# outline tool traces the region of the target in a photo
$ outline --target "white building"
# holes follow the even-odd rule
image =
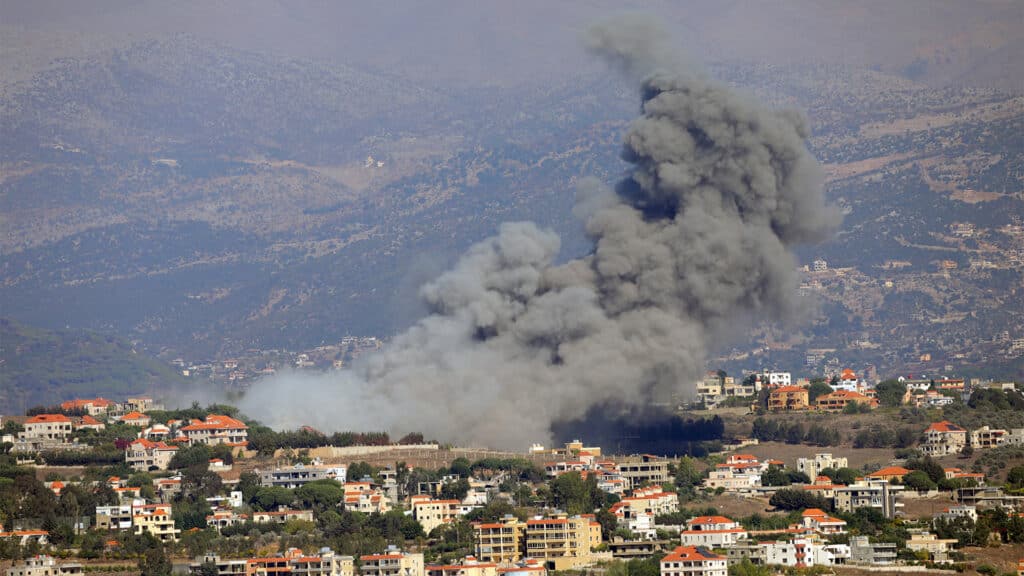
[[[686,546],[699,546],[713,548],[726,548],[748,537],[748,532],[741,527],[739,523],[722,516],[700,516],[687,521],[687,529],[681,532],[681,545]]]
[[[696,547],[680,546],[664,557],[660,564],[660,576],[728,576],[727,561],[725,557],[717,555],[702,547]]]
[[[812,480],[820,476],[822,471],[830,468],[835,470],[848,467],[848,459],[844,457],[833,457],[831,453],[818,453],[812,458],[798,458],[796,470],[805,474]]]

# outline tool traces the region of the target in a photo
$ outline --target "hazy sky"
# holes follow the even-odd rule
[[[505,84],[541,79],[586,65],[577,36],[588,23],[617,12],[641,9],[662,19],[688,51],[702,59],[743,59],[779,64],[812,60],[868,66],[898,71],[917,60],[928,61],[933,81],[982,78],[1020,84],[1018,70],[1024,46],[1024,2],[1017,0],[864,0],[773,0],[618,1],[596,0],[491,2],[474,0],[419,2],[388,0],[340,2],[312,0],[234,0],[170,2],[151,0],[105,0],[86,2],[44,0],[18,1],[0,2],[0,24],[22,29],[1,42],[6,67],[34,56],[36,62],[55,55],[75,55],[92,47],[170,33],[190,33],[235,47],[293,57],[321,59],[388,70],[423,81]]]

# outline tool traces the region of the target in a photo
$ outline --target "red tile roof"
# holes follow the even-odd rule
[[[724,557],[710,552],[706,550],[702,552],[695,547],[688,547],[680,546],[662,559],[662,563],[669,562],[676,562],[702,560],[723,560]]]
[[[40,414],[29,418],[26,422],[26,424],[51,423],[71,423],[71,419],[63,414]]]

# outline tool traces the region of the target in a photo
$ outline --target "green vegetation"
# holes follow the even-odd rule
[[[88,332],[67,330],[51,331],[27,326],[8,319],[0,319],[0,360],[5,368],[0,371],[0,404],[23,413],[33,406],[55,404],[74,397],[93,397],[100,396],[121,398],[153,389],[168,390],[186,383],[180,374],[159,360],[137,353],[129,343],[116,337]]]

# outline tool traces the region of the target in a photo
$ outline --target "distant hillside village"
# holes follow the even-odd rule
[[[731,405],[756,416],[752,434],[714,441],[702,457],[641,454],[614,455],[576,440],[554,449],[537,444],[522,453],[473,452],[427,442],[415,433],[394,442],[383,433],[322,433],[310,428],[276,432],[249,420],[228,405],[168,410],[149,397],[78,399],[1,418],[4,461],[0,469],[0,557],[18,561],[6,572],[11,576],[50,576],[81,573],[91,563],[128,567],[146,574],[169,574],[173,568],[199,576],[306,574],[316,576],[485,576],[595,570],[623,563],[639,573],[664,576],[756,574],[788,569],[915,566],[961,569],[972,565],[974,547],[1024,542],[1024,427],[968,427],[942,417],[950,409],[998,413],[1002,402],[1020,414],[1024,399],[1016,385],[955,379],[894,379],[872,384],[847,369],[829,379],[794,380],[788,372],[758,372],[738,381],[716,371],[699,384],[694,414]],[[851,465],[858,453],[836,429],[834,441],[812,442],[802,429],[795,458],[757,454],[762,444],[824,414],[860,419],[886,411],[896,419],[929,417],[888,463]],[[1006,471],[987,456],[1018,463]],[[58,561],[73,554],[82,562]],[[916,503],[930,502],[927,514]]]

